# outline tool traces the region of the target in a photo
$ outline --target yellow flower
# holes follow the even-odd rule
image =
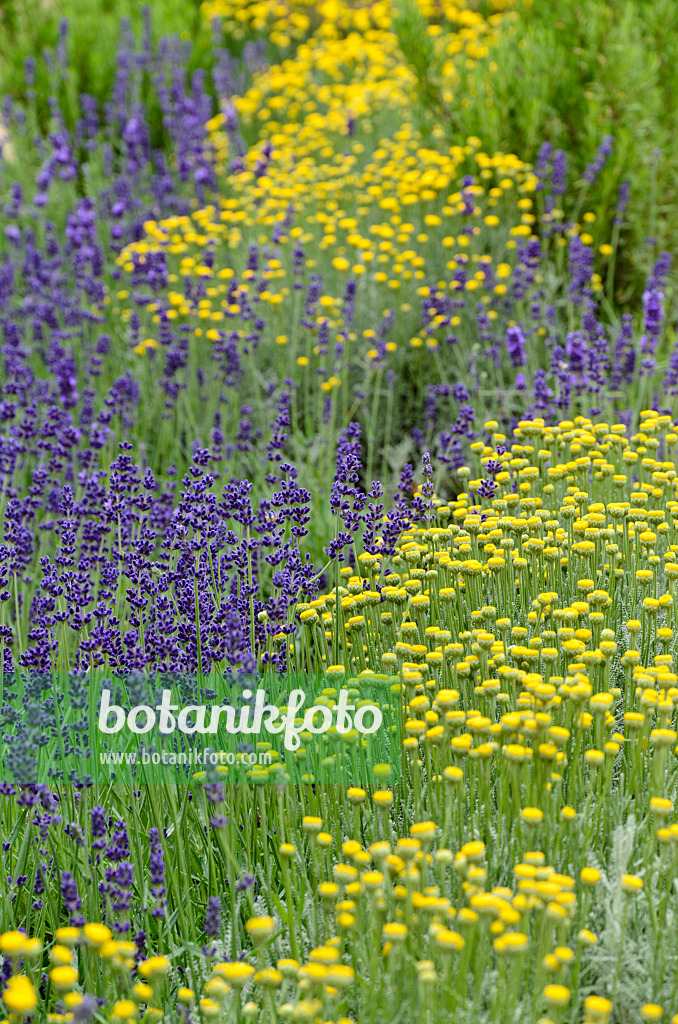
[[[663,818],[669,815],[673,808],[673,803],[669,798],[653,797],[650,801],[650,808],[652,813],[659,818]]]
[[[493,945],[495,950],[498,954],[514,956],[519,955],[527,949],[528,941],[527,936],[519,932],[507,932],[494,941]]]
[[[612,1011],[612,1005],[611,1001],[603,997],[595,995],[590,995],[584,1001],[584,1009],[586,1017],[597,1024],[605,1024],[609,1017]]]
[[[526,807],[521,812],[521,817],[524,822],[530,825],[537,825],[541,823],[543,819],[543,812],[539,808],[531,807]]]
[[[419,839],[425,842],[430,841],[435,837],[436,829],[435,823],[427,820],[426,822],[416,823],[410,826],[410,833],[413,838]]]
[[[552,984],[546,986],[543,991],[543,995],[546,1002],[550,1005],[556,1007],[562,1007],[568,1002],[570,995],[570,991],[566,986],[559,984]]]
[[[234,962],[232,963],[220,963],[215,966],[214,971],[224,978],[236,988],[243,987],[255,973],[255,969],[249,964],[242,962]]]
[[[27,938],[24,933],[17,931],[4,932],[0,937],[0,951],[8,957],[19,957],[23,956],[25,951]]]
[[[111,1019],[125,1021],[135,1016],[136,1012],[136,1005],[132,1000],[126,999],[116,1001],[111,1010]]]
[[[248,919],[245,925],[245,929],[254,942],[262,942],[269,938],[275,932],[275,923],[272,917],[265,916]]]
[[[483,860],[485,853],[485,844],[477,839],[464,844],[461,848],[461,854],[470,862],[474,863]]]
[[[73,953],[67,946],[56,944],[49,952],[50,959],[57,965],[70,965],[73,958]]]
[[[161,977],[167,974],[170,968],[170,960],[165,956],[155,956],[141,962],[138,967],[139,974],[144,978],[149,979],[153,979]]]
[[[391,942],[398,941],[403,941],[406,937],[408,929],[404,923],[396,922],[388,922],[383,926],[382,933],[384,939]]]
[[[56,941],[56,942],[68,947],[72,947],[76,945],[80,935],[80,930],[75,927],[64,927],[56,929],[54,936]]]
[[[434,936],[435,942],[443,951],[450,952],[458,952],[464,947],[465,943],[464,939],[458,932],[442,927],[435,930]]]
[[[281,985],[284,977],[281,971],[270,967],[256,973],[254,978],[255,982],[262,985],[267,988],[276,988]]]
[[[112,932],[107,926],[97,923],[86,923],[83,928],[83,934],[88,945],[97,948],[112,938]]]
[[[21,1016],[25,1016],[34,1012],[37,1007],[37,995],[30,979],[23,975],[11,976],[2,995],[3,1002],[9,1011]]]
[[[325,983],[341,990],[348,987],[353,984],[355,975],[352,967],[340,964],[337,964],[330,967],[325,976]]]
[[[296,960],[289,958],[285,958],[277,961],[277,967],[278,969],[284,977],[297,977],[299,969],[299,964]]]
[[[643,880],[638,876],[630,874],[625,874],[620,881],[624,892],[630,895],[634,895],[641,891],[643,887]]]
[[[205,982],[203,990],[206,995],[219,1001],[223,1001],[231,991],[229,986],[222,977],[216,976],[209,979]]]

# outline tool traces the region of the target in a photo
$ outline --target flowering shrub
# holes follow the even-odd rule
[[[16,158],[1,165],[4,229],[0,259],[0,706],[5,762],[24,769],[38,746],[71,754],[88,745],[87,716],[103,686],[125,687],[131,703],[171,672],[191,704],[220,697],[243,672],[268,684],[296,672],[320,675],[328,702],[345,682],[359,699],[375,685],[394,698],[403,740],[395,755],[346,787],[259,766],[241,786],[190,773],[182,786],[101,785],[80,776],[0,784],[0,999],[8,1021],[305,1020],[313,1022],[667,1020],[678,1011],[676,932],[676,648],[678,364],[669,294],[670,254],[655,251],[641,309],[620,313],[613,305],[616,259],[629,190],[620,182],[611,238],[602,235],[592,199],[613,145],[607,136],[573,191],[564,152],[544,143],[536,159],[485,149],[475,136],[450,145],[438,124],[426,138],[410,106],[422,70],[403,63],[392,5],[208,3],[203,18],[220,20],[232,49],[215,44],[210,73],[189,75],[180,41],[123,38],[108,106],[83,96],[73,131],[55,99],[48,139],[35,143],[35,110],[7,105],[3,117]],[[444,104],[453,104],[461,73],[492,52],[512,5],[495,1],[483,16],[464,2],[421,6],[428,44],[443,62]],[[333,735],[324,770],[364,741]],[[50,65],[56,85],[68,81],[64,35]]]

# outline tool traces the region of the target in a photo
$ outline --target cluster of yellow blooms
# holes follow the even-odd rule
[[[533,1001],[555,1016],[578,995],[581,967],[598,940],[594,932],[577,924],[592,905],[602,872],[590,866],[580,870],[578,898],[576,879],[557,872],[539,851],[527,851],[513,870],[513,885],[487,886],[486,846],[477,840],[464,843],[456,853],[442,846],[432,851],[437,829],[431,820],[411,825],[408,837],[373,843],[366,849],[355,839],[343,842],[329,879],[317,884],[316,932],[322,944],[310,950],[304,961],[288,956],[269,964],[269,947],[280,925],[270,916],[255,916],[244,925],[256,955],[257,967],[245,960],[203,963],[204,980],[199,1000],[194,990],[172,980],[172,994],[168,994],[171,959],[159,955],[135,964],[133,943],[114,940],[108,927],[95,923],[59,929],[50,948],[49,988],[65,1010],[46,1015],[50,1024],[74,1021],[76,1008],[82,1000],[82,957],[89,949],[118,976],[118,987],[130,990],[106,1009],[106,1019],[116,1024],[127,1021],[159,1022],[169,1001],[198,1009],[203,1020],[229,1020],[234,1009],[253,1022],[268,1008],[271,1020],[324,1021],[353,1024],[340,1010],[347,991],[356,983],[354,966],[362,942],[372,949],[372,966],[391,981],[411,972],[425,1001],[437,987],[452,1009],[465,997],[468,976],[473,976],[479,1003],[479,982],[492,959],[504,983],[491,999],[495,1010],[499,998],[510,1020],[521,999]],[[35,1014],[40,1002],[35,983],[28,974],[12,974],[1,996],[12,1020]],[[42,943],[18,931],[0,935],[0,949],[9,960],[33,963],[42,953]],[[320,817],[307,815],[302,820],[303,835],[313,861],[335,843]],[[613,1002],[601,996],[589,995],[583,1000],[584,1021],[605,1024],[610,1018]],[[642,878],[625,874],[619,888],[630,900],[643,889]],[[648,1002],[641,1010],[642,1020],[663,1020],[663,1008]],[[298,858],[300,852],[289,842],[279,848],[285,867]],[[529,997],[521,989],[521,976],[530,976]],[[380,982],[375,972],[370,979],[378,993]],[[378,950],[381,967],[373,961]]]
[[[670,456],[678,437],[671,417],[643,412],[639,433],[628,439],[624,426],[580,420],[547,427],[542,420],[521,422],[510,441],[486,423],[493,444],[475,446],[479,477],[490,460],[497,489],[493,498],[478,499],[481,482],[470,468],[463,472],[469,490],[448,503],[431,496],[428,521],[405,530],[392,557],[360,554],[358,571],[341,569],[341,582],[327,594],[297,607],[302,634],[289,648],[297,670],[313,670],[319,666],[334,687],[348,676],[356,691],[375,678],[404,701],[401,732],[410,775],[423,763],[436,779],[456,785],[467,771],[489,797],[490,778],[514,788],[515,806],[500,800],[500,812],[519,813],[525,823],[550,825],[589,811],[592,792],[609,791],[613,778],[637,801],[650,786],[650,810],[660,844],[678,842],[678,827],[663,820],[673,811],[674,768],[668,752],[678,753],[675,723],[678,681],[674,660],[678,566],[678,474]]]
[[[128,271],[141,272],[151,253],[164,252],[169,266],[169,295],[148,304],[148,337],[135,346],[142,355],[157,347],[157,326],[163,317],[191,325],[196,336],[214,342],[225,327],[245,339],[249,326],[241,315],[254,297],[265,317],[270,341],[288,348],[289,370],[313,364],[324,354],[312,333],[300,338],[295,283],[299,271],[322,272],[325,280],[313,331],[326,324],[333,337],[345,329],[344,346],[367,365],[385,358],[374,345],[375,324],[346,324],[344,294],[348,278],[358,282],[371,315],[386,305],[400,314],[406,346],[438,350],[448,319],[437,313],[433,301],[458,291],[485,306],[492,321],[514,268],[517,244],[531,238],[538,217],[559,221],[563,211],[539,212],[535,194],[538,182],[531,166],[512,153],[485,153],[480,139],[471,136],[464,145],[447,145],[439,134],[427,145],[413,122],[411,96],[415,86],[413,72],[403,63],[388,4],[351,6],[330,0],[315,7],[271,4],[224,4],[206,3],[205,14],[254,27],[298,18],[305,24],[311,16],[320,21],[287,59],[255,75],[250,89],[232,101],[244,132],[258,138],[243,154],[236,169],[229,168],[235,152],[227,131],[234,112],[221,112],[208,125],[222,171],[222,199],[187,216],[175,216],[145,224],[145,238],[124,248],[118,263]],[[462,2],[423,6],[424,15],[444,20],[456,28],[448,40],[450,89],[460,55],[469,62],[486,51],[498,30],[506,3],[494,1],[496,12],[486,20]],[[589,213],[554,241],[564,247],[567,233],[576,233],[589,245],[595,214]],[[113,312],[129,320],[129,288],[118,291]],[[434,330],[420,331],[420,307],[429,297]],[[257,271],[247,266],[252,245],[261,246]],[[318,267],[317,253],[328,253],[327,266]],[[436,39],[441,26],[433,19],[428,29]],[[592,289],[600,290],[601,276],[593,273]],[[611,255],[611,246],[602,244],[601,255]],[[471,173],[475,183],[464,185],[464,175]]]
[[[350,188],[333,176],[326,193],[319,175],[310,171],[293,147],[278,154],[270,173],[281,181],[280,187],[270,187],[250,170],[232,178],[233,195],[188,216],[175,216],[146,224],[146,238],[127,247],[117,260],[127,272],[140,270],[151,253],[165,252],[170,268],[168,294],[162,304],[156,299],[147,303],[149,333],[156,331],[162,317],[191,325],[196,336],[215,342],[221,329],[236,330],[243,339],[248,331],[241,318],[246,303],[254,297],[266,313],[271,339],[280,345],[292,344],[298,365],[309,364],[304,341],[293,336],[298,329],[290,315],[294,292],[295,248],[301,246],[302,267],[314,273],[318,268],[314,257],[303,257],[304,249],[332,253],[335,287],[326,287],[320,298],[314,331],[326,324],[333,336],[345,326],[345,281],[368,275],[368,286],[377,304],[392,303],[395,292],[405,291],[398,310],[413,321],[409,346],[416,349],[425,343],[416,332],[421,300],[441,298],[458,289],[487,304],[505,294],[512,271],[516,238],[530,236],[535,178],[516,158],[500,154],[486,158],[475,139],[448,156],[429,150],[430,174],[422,166],[422,152],[413,129],[405,123],[392,140],[385,139],[362,169],[355,169],[355,160],[343,158],[346,173],[354,180]],[[463,203],[454,170],[468,157],[478,159],[496,183],[486,191],[478,184],[465,190],[474,193],[473,233],[448,234],[448,230]],[[266,255],[258,271],[247,268],[247,243],[254,239],[264,245],[261,225],[284,224],[289,204],[298,209],[320,202],[322,209],[296,218],[296,226],[277,232],[277,253]],[[377,359],[374,327],[364,327],[360,336],[352,330],[346,335],[357,355],[367,361]],[[439,189],[458,188],[445,196],[442,211],[422,214],[419,208],[410,220],[399,213],[380,212],[406,208],[411,202],[433,206]],[[491,212],[515,186],[520,196],[511,217]],[[187,295],[182,282],[203,279],[200,295]],[[440,331],[427,332],[427,348],[440,348]],[[138,344],[139,355],[158,345],[151,337]],[[130,318],[131,308],[121,305],[113,307],[125,320]],[[425,276],[440,277],[434,289],[422,283]],[[119,304],[130,298],[129,288],[116,293]],[[321,354],[311,334],[310,355]],[[465,271],[463,285],[453,275],[457,269]],[[254,282],[264,281],[264,287],[252,292]],[[489,242],[480,225],[493,233]],[[261,203],[262,190],[269,192],[267,200]],[[460,316],[452,318],[452,327],[459,325]],[[362,143],[354,143],[353,150],[362,151]],[[257,161],[252,150],[247,161]],[[490,307],[489,319],[498,315]]]

